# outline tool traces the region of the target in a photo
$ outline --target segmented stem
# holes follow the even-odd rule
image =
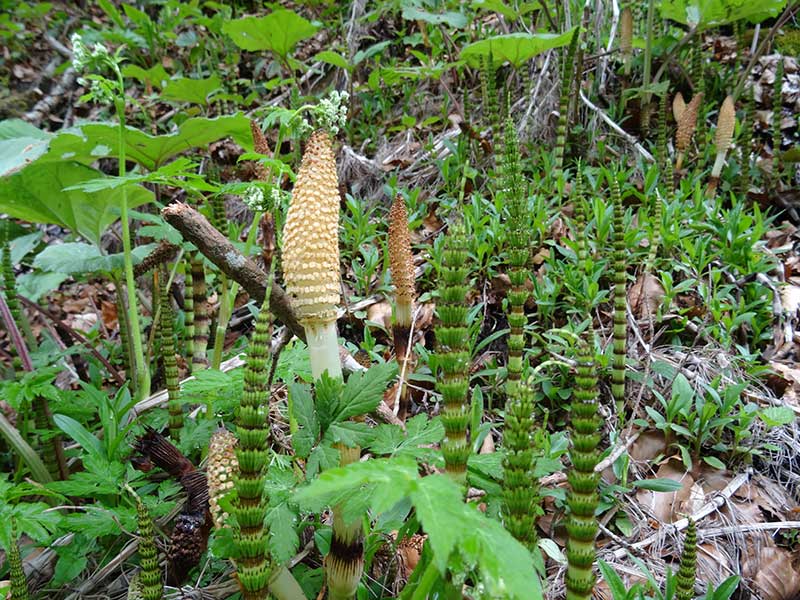
[[[10,600],[29,600],[29,594],[28,585],[23,568],[22,561],[17,539],[16,521],[12,518],[11,523],[11,542],[7,551],[7,558],[10,570],[11,593]]]
[[[193,340],[192,365],[194,369],[203,369],[208,367],[208,361],[206,353],[208,344],[210,323],[209,307],[207,295],[207,287],[205,277],[205,268],[202,259],[196,251],[190,255],[190,265],[192,277],[193,309],[194,313],[193,328],[194,333]]]
[[[61,438],[55,431],[52,415],[47,398],[43,396],[36,396],[31,403],[36,427],[39,433],[39,452],[43,462],[54,481],[67,479],[69,474]]]
[[[782,135],[781,127],[783,99],[782,98],[782,86],[784,75],[784,61],[781,55],[777,62],[775,70],[775,79],[773,88],[772,105],[772,167],[773,181],[777,184],[780,180],[782,176],[782,163],[780,155],[781,153]]]
[[[175,346],[175,317],[171,302],[170,293],[167,287],[168,275],[166,270],[162,270],[160,277],[160,322],[161,350],[168,396],[169,427],[170,437],[174,440],[178,440],[183,426],[183,408],[180,396],[180,388]]]
[[[589,345],[581,340],[577,365],[577,373],[571,411],[571,429],[572,447],[570,451],[571,468],[568,474],[569,490],[566,503],[570,511],[566,526],[568,535],[566,554],[568,562],[566,584],[568,600],[590,600],[596,578],[592,568],[595,557],[595,539],[598,529],[595,511],[598,505],[598,494],[599,474],[593,470],[599,461],[598,445],[601,437],[602,422],[597,409],[597,376],[594,358]]]
[[[127,376],[131,381],[135,381],[135,363],[132,359],[132,342],[130,336],[130,325],[127,317],[127,313],[126,295],[123,290],[121,280],[115,280],[116,295],[115,299],[116,303],[121,350],[124,368]]]
[[[695,598],[694,589],[696,578],[696,560],[697,540],[696,525],[693,519],[689,518],[681,557],[679,570],[677,576],[677,596],[678,600],[692,600]]]
[[[235,539],[238,550],[237,570],[239,583],[245,600],[261,600],[269,596],[267,591],[272,570],[267,553],[267,543],[268,531],[263,527],[268,505],[265,495],[265,472],[269,459],[269,409],[270,391],[268,385],[267,363],[270,357],[271,329],[271,316],[269,312],[269,293],[267,293],[257,318],[255,328],[250,341],[244,374],[243,391],[236,417],[236,433],[239,440],[236,455],[239,465],[239,476],[235,479],[236,495],[233,511],[238,527],[235,531]]]
[[[620,424],[624,419],[625,367],[627,331],[626,298],[626,273],[625,248],[624,211],[619,185],[616,177],[612,177],[611,182],[612,199],[614,210],[614,243],[613,262],[614,274],[613,303],[614,307],[613,320],[613,351],[612,374],[612,395],[615,401],[617,414]]]
[[[658,131],[655,152],[656,165],[659,174],[659,178],[663,180],[667,170],[668,157],[667,138],[667,128],[666,124],[667,118],[667,103],[668,95],[665,91],[659,99],[658,118],[657,123]]]
[[[559,104],[559,112],[554,153],[554,160],[553,179],[558,182],[563,172],[564,158],[567,140],[568,118],[568,113],[574,74],[574,60],[579,38],[579,27],[574,32],[570,43],[564,55],[564,62],[561,75],[561,90]]]
[[[2,262],[0,266],[2,270],[3,285],[5,298],[12,317],[17,326],[21,329],[21,311],[16,289],[16,281],[11,256],[8,231],[10,223],[6,222],[2,232],[1,248],[2,252]],[[21,376],[23,372],[22,362],[16,348],[13,343],[9,345],[12,358],[12,364],[14,371],[17,376]]]
[[[455,224],[446,239],[442,265],[439,275],[439,299],[437,310],[440,322],[435,331],[438,346],[436,356],[439,373],[437,389],[441,394],[443,403],[442,420],[445,431],[445,438],[441,445],[446,471],[456,482],[464,483],[466,479],[466,463],[470,452],[467,435],[469,416],[468,406],[470,353],[469,344],[467,295],[469,288],[469,270],[465,233],[461,224]]]
[[[652,224],[652,232],[651,236],[648,255],[645,264],[645,273],[652,273],[655,266],[655,261],[657,257],[658,250],[662,240],[663,201],[660,194],[656,193],[653,203]]]
[[[694,46],[691,53],[691,62],[692,78],[694,85],[694,96],[701,94],[705,97],[706,85],[704,74],[704,63],[703,42],[702,35],[699,34],[694,36]],[[696,134],[696,140],[698,147],[698,151],[702,154],[705,142],[706,128],[705,112],[701,100],[698,107],[698,112],[699,118],[697,122]]]
[[[161,600],[163,596],[163,587],[161,571],[159,566],[155,538],[155,533],[151,516],[141,499],[137,496],[136,500],[137,506],[139,536],[138,551],[141,570],[139,574],[139,578],[141,597],[145,600]]]
[[[343,518],[343,505],[338,505],[333,508],[333,523],[330,550],[325,562],[326,579],[329,591],[329,600],[350,600],[355,596],[364,568],[364,545],[363,526],[361,517],[349,522]],[[349,448],[339,444],[336,446],[340,453],[340,466],[345,466],[358,461],[360,457],[360,447]]]
[[[191,266],[191,262],[188,258],[183,261],[184,273],[184,321],[185,337],[184,339],[185,353],[187,364],[191,370],[193,359],[194,333],[195,333],[194,316],[194,291],[193,278]]]
[[[575,229],[574,233],[576,245],[576,256],[579,269],[584,270],[588,256],[586,240],[586,223],[587,219],[584,204],[584,186],[582,170],[582,166],[579,160],[576,169],[576,175],[573,192],[574,194],[574,211],[573,216],[575,225]]]
[[[751,157],[753,134],[755,108],[754,87],[751,85],[746,88],[746,101],[744,105],[744,111],[741,128],[741,167],[739,181],[739,192],[742,196],[746,196],[749,191],[751,183]]]
[[[484,103],[487,113],[488,123],[494,135],[498,134],[500,126],[500,121],[498,95],[496,79],[496,67],[492,53],[490,52],[487,58],[482,62],[481,75],[481,80]]]

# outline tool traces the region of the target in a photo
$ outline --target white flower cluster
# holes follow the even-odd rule
[[[263,211],[265,208],[265,199],[263,189],[257,185],[252,185],[247,188],[243,197],[243,202],[250,210],[257,211]]]
[[[79,72],[84,72],[105,64],[108,64],[113,60],[108,49],[105,45],[97,43],[90,48],[84,41],[80,33],[76,32],[71,36],[71,40],[73,56],[72,60],[74,69]]]
[[[330,93],[328,98],[323,98],[315,110],[318,122],[321,127],[327,129],[332,135],[336,135],[340,129],[345,126],[347,119],[349,95],[347,91],[337,91],[335,90]]]

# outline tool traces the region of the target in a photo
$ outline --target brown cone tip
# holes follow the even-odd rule
[[[339,251],[338,242],[339,214],[340,198],[336,165],[331,140],[328,133],[320,130],[312,134],[308,141],[298,173],[283,231],[283,254],[282,261],[286,286],[300,323],[312,321],[322,322],[334,320],[340,297]]]
[[[703,93],[697,93],[685,107],[678,122],[678,127],[676,135],[676,147],[678,151],[685,151],[688,147],[695,130],[700,106],[702,101]]]
[[[632,49],[633,25],[633,17],[630,7],[626,7],[621,14],[620,27],[620,50],[625,54],[629,54]]]
[[[686,104],[682,95],[681,92],[677,92],[673,100],[672,106],[673,116],[676,123],[679,123],[684,112],[686,108]]]
[[[407,213],[404,200],[399,194],[392,203],[389,214],[388,244],[391,276],[396,289],[397,302],[411,304],[414,300],[415,294],[414,268],[410,240]]]
[[[733,98],[729,95],[724,100],[719,112],[715,139],[715,143],[718,153],[724,154],[730,148],[736,122],[735,109]]]

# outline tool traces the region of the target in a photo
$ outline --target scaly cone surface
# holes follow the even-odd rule
[[[706,197],[713,197],[717,188],[722,168],[724,165],[727,152],[731,145],[736,122],[735,108],[732,96],[727,96],[720,107],[715,135],[716,156],[706,193]]]
[[[678,600],[693,600],[695,597],[694,592],[694,588],[696,580],[696,556],[697,542],[696,525],[693,519],[689,518],[684,543],[683,551],[681,555],[680,565],[677,577],[677,596]]]

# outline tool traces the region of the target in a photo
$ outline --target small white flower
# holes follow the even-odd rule
[[[89,51],[83,40],[82,36],[77,31],[71,36],[71,40],[73,59],[72,57],[73,66],[76,71],[80,72],[84,70],[88,64],[89,58]]]
[[[348,108],[349,94],[345,91],[339,91],[335,90],[330,93],[328,97],[321,99],[316,109],[317,119],[321,127],[328,130],[332,135],[336,135],[340,129],[344,127],[346,123]]]
[[[247,188],[242,201],[253,211],[262,211],[265,207],[265,200],[263,191],[261,187],[256,185],[252,185]]]

